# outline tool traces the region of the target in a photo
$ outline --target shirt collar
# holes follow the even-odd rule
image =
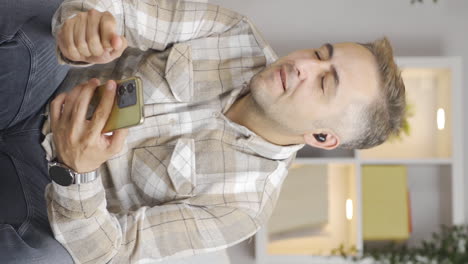
[[[222,117],[228,125],[238,132],[245,136],[238,139],[244,145],[254,152],[266,158],[274,160],[282,160],[290,158],[294,154],[299,150],[304,147],[304,144],[298,144],[285,146],[277,145],[267,141],[246,127],[238,124],[229,120],[226,116],[222,115]]]

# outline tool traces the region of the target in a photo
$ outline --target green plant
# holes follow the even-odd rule
[[[342,243],[338,248],[334,249],[331,251],[331,255],[338,256],[340,256],[346,258],[351,255],[355,255],[359,252],[358,251],[355,245],[353,245],[348,248],[346,248]]]
[[[439,231],[433,233],[431,239],[425,240],[416,246],[410,247],[403,243],[390,243],[383,247],[378,249],[374,249],[364,248],[364,252],[360,255],[354,256],[352,248],[348,249],[342,246],[332,251],[333,255],[339,255],[345,258],[351,263],[359,263],[364,260],[370,260],[375,264],[464,264],[468,263],[468,225],[457,225],[455,226],[442,226]]]

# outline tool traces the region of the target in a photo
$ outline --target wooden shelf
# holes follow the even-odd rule
[[[295,158],[294,164],[319,165],[326,165],[331,163],[346,164],[372,165],[452,165],[453,162],[452,159],[439,158],[431,159],[361,159],[361,160],[353,158],[303,158]]]
[[[364,159],[359,162],[362,165],[451,165],[453,161],[450,159]]]
[[[356,159],[352,158],[296,158],[294,162],[296,164],[302,164],[321,165],[326,165],[330,163],[347,163],[352,164],[356,163]]]

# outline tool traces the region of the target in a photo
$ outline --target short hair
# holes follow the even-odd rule
[[[392,48],[388,39],[385,37],[370,43],[361,44],[372,53],[376,61],[378,69],[380,90],[378,98],[368,105],[363,112],[363,116],[360,120],[359,130],[352,139],[344,140],[340,146],[341,148],[352,149],[364,149],[373,147],[381,144],[393,135],[399,135],[405,119],[406,98],[405,97],[405,86],[401,76],[401,72],[394,61]]]

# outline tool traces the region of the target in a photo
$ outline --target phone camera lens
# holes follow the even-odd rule
[[[128,83],[127,90],[130,94],[131,93],[135,90],[135,85],[133,83],[130,83],[129,85]]]
[[[125,86],[121,85],[120,87],[119,85],[118,91],[118,95],[121,96],[125,93],[126,89]]]

